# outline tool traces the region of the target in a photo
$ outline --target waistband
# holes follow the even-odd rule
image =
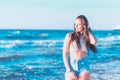
[[[73,59],[73,58],[69,60],[72,61],[81,61],[88,60],[88,56],[83,57],[85,58],[77,59]]]

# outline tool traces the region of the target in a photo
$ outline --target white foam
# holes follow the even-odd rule
[[[34,67],[31,66],[27,66],[25,67],[30,70]]]
[[[41,37],[48,37],[48,34],[46,33],[42,33],[38,35]]]
[[[92,65],[92,69],[95,70],[91,75],[91,80],[119,80],[120,78],[119,73],[120,75],[120,66],[119,61],[111,61],[113,62],[103,63],[97,63]],[[102,75],[101,76],[101,74],[102,74]]]
[[[11,48],[21,43],[21,41],[19,40],[0,40],[0,48]]]
[[[26,44],[33,46],[45,46],[50,47],[54,46],[58,43],[62,43],[64,41],[62,40],[0,40],[0,48],[11,48],[15,46],[20,45]],[[28,43],[29,43],[30,44],[28,44]]]
[[[16,31],[15,31],[12,33],[19,34],[20,34],[20,31],[18,30]]]
[[[7,45],[0,45],[0,48],[11,48],[16,45],[14,44],[9,44]]]
[[[104,41],[109,41],[120,40],[120,35],[116,36],[111,36],[104,38],[100,38],[97,40]]]

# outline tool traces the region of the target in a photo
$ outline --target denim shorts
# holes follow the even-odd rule
[[[70,65],[71,69],[76,75],[76,76],[80,76],[78,75],[81,74],[85,72],[91,73],[90,72],[90,65],[88,61],[87,57],[77,60],[73,59],[70,61]]]

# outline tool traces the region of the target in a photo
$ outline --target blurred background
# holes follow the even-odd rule
[[[112,1],[106,0],[97,1],[95,0],[91,1],[83,0],[85,1],[79,0],[72,1],[64,0],[66,1],[61,0],[57,1],[53,0],[49,1],[45,0],[44,1],[40,0],[23,0],[19,1],[15,0],[0,0],[0,56],[0,80],[64,80],[65,67],[64,66],[62,58],[62,50],[64,38],[67,33],[73,31],[73,27],[74,21],[77,16],[82,14],[86,16],[88,19],[93,32],[98,41],[96,45],[98,52],[99,53],[95,54],[91,51],[89,53],[89,61],[91,64],[90,66],[92,71],[91,74],[90,80],[120,80],[120,53],[119,55],[120,49],[120,15],[119,17],[120,12],[119,10],[120,6],[119,5],[120,1],[118,0],[110,0]]]

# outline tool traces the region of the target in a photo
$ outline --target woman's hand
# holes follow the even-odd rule
[[[67,72],[66,72],[65,76],[66,74],[66,80],[69,79],[67,80],[71,79],[70,80],[72,79],[73,80],[77,80],[77,78],[74,72],[73,71]]]
[[[90,44],[95,45],[97,41],[97,40],[90,31],[89,34]]]

